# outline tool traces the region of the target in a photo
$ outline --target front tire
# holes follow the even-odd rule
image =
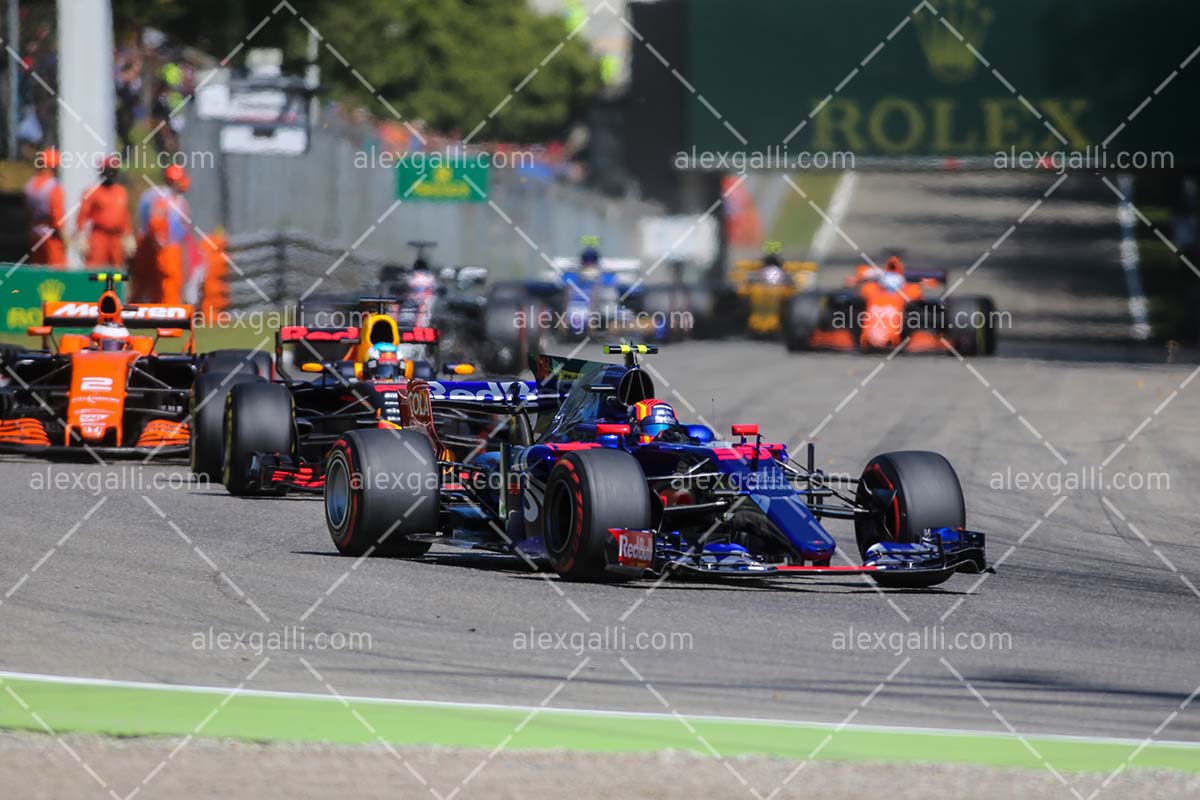
[[[939,454],[922,451],[906,451],[879,455],[869,463],[860,480],[857,501],[861,506],[883,497],[892,499],[871,518],[856,518],[855,523],[860,552],[865,560],[867,548],[880,541],[919,542],[925,529],[944,527],[963,528],[965,524],[965,508],[958,478],[949,462]],[[875,572],[872,576],[878,585],[894,588],[926,588],[942,583],[950,577],[952,570],[908,571]]]
[[[335,443],[326,460],[324,498],[326,523],[334,545],[340,554],[356,557],[371,553],[411,558],[424,555],[431,543],[407,541],[409,534],[432,534],[438,532],[440,513],[440,473],[432,444],[421,432],[410,430],[363,429],[349,432]]]
[[[196,377],[189,399],[191,421],[189,443],[189,457],[191,470],[197,477],[210,481],[222,481],[224,447],[223,421],[227,395],[235,385],[257,381],[254,375],[244,372],[230,373],[222,371],[200,372]]]
[[[959,480],[949,461],[939,454],[926,451],[902,451],[878,455],[869,462],[860,478],[856,494],[856,504],[862,507],[878,509],[877,514],[855,518],[855,529],[860,555],[865,558],[868,548],[881,541],[919,543],[925,529],[944,527],[961,528],[965,526],[965,505]]]
[[[258,476],[250,472],[255,453],[294,454],[295,442],[292,395],[284,385],[261,382],[251,382],[234,386],[226,399],[224,425],[223,483],[231,495],[239,496],[281,493],[280,489],[261,487]]]
[[[608,531],[613,528],[649,529],[651,521],[651,506],[645,477],[640,465],[632,455],[620,450],[601,448],[568,453],[555,464],[548,477],[542,516],[546,549],[553,567],[562,578],[569,580],[594,581],[620,579],[606,571],[605,547],[612,536]]]

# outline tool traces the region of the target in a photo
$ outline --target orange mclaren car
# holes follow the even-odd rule
[[[43,324],[27,331],[42,340],[42,349],[8,353],[3,368],[5,383],[0,389],[0,450],[56,457],[73,456],[100,460],[114,456],[180,455],[188,448],[188,393],[194,381],[196,366],[192,306],[160,304],[123,305],[114,287],[123,278],[121,273],[96,273],[90,277],[107,285],[96,302],[54,301],[43,304]],[[158,353],[158,340],[186,337],[181,353]]]
[[[902,346],[906,352],[959,353],[966,356],[991,355],[995,349],[995,305],[989,297],[942,294],[946,283],[945,271],[908,271],[898,256],[891,256],[883,267],[862,264],[842,289],[831,291],[810,291],[794,295],[785,308],[782,324],[784,340],[789,351],[832,349],[871,352],[889,352]]]

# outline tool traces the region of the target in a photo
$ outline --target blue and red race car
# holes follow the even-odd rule
[[[545,356],[532,358],[536,382],[512,383],[502,439],[496,447],[477,446],[471,454],[437,453],[425,434],[408,430],[353,430],[335,442],[326,464],[325,513],[334,544],[342,554],[389,553],[415,557],[436,542],[521,554],[548,562],[561,577],[574,580],[621,580],[672,573],[728,577],[820,577],[863,573],[888,586],[933,586],[957,573],[987,571],[983,534],[966,529],[963,493],[951,464],[939,454],[921,451],[893,452],[874,457],[851,488],[814,469],[811,445],[806,465],[792,461],[784,444],[763,442],[756,425],[734,425],[734,440],[720,442],[708,426],[674,422],[674,414],[644,412],[657,405],[652,377],[638,365],[637,355],[656,352],[652,345],[616,345],[604,351],[625,354],[624,365]],[[862,564],[833,565],[838,544],[820,522],[823,518],[853,520]],[[529,410],[553,398],[556,407],[534,419]]]

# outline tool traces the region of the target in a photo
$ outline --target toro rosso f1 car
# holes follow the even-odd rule
[[[114,288],[124,277],[119,273],[94,273],[89,279],[105,282],[105,289],[96,302],[51,301],[43,304],[43,324],[28,329],[28,334],[42,338],[42,350],[11,352],[4,365],[4,384],[0,391],[0,450],[56,457],[170,456],[185,452],[188,445],[187,399],[196,371],[192,306],[155,304],[123,305]],[[182,337],[187,332],[182,354],[158,353],[158,339]],[[55,339],[55,330],[89,328],[90,334],[63,332]]]
[[[890,256],[883,268],[867,265],[860,266],[845,288],[833,291],[808,291],[797,294],[786,303],[782,327],[785,345],[789,351],[821,349],[858,350],[865,352],[891,351],[904,343],[907,352],[951,352],[946,343],[965,356],[993,355],[996,344],[994,325],[995,307],[991,298],[980,296],[939,296],[946,283],[946,271],[907,271],[898,256]]]
[[[755,425],[734,426],[734,440],[719,441],[707,426],[681,424],[655,399],[653,381],[637,364],[637,354],[655,352],[652,345],[623,345],[604,348],[627,356],[624,366],[543,356],[535,359],[536,384],[519,384],[508,405],[510,435],[494,449],[449,459],[420,431],[353,430],[338,439],[330,453],[324,492],[326,521],[335,546],[342,554],[389,553],[414,557],[439,542],[520,554],[548,561],[562,578],[574,580],[618,580],[675,573],[704,577],[757,578],[868,575],[883,585],[920,587],[940,584],[956,572],[986,571],[983,534],[966,529],[963,495],[953,468],[940,454],[915,451],[889,453],[872,458],[853,487],[842,487],[814,467],[811,450],[806,466],[792,461],[784,444],[763,442]],[[832,565],[838,545],[820,522],[824,519],[853,520],[862,565]],[[531,424],[521,393],[559,402],[554,415]],[[520,434],[537,431],[529,441]]]

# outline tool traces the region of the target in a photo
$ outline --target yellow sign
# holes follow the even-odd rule
[[[927,8],[913,17],[921,47],[932,73],[940,80],[949,84],[960,84],[971,78],[982,63],[977,54],[982,50],[987,30],[993,19],[993,12],[975,0],[937,0],[938,13],[928,13]]]

